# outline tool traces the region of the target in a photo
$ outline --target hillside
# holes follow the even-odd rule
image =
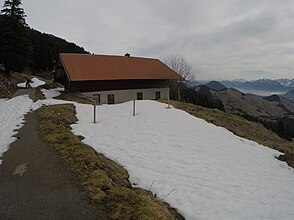
[[[53,70],[56,61],[60,53],[88,53],[84,48],[77,45],[75,43],[69,42],[64,39],[55,36],[51,34],[42,33],[37,30],[31,29],[30,28],[29,33],[30,39],[32,43],[32,64],[29,66],[37,72],[48,70]]]
[[[82,48],[82,47],[50,34],[42,33],[27,26],[22,25],[9,16],[0,15],[0,62],[3,62],[6,72],[14,71],[19,72],[29,68],[36,75],[42,75],[42,72],[49,72],[53,70],[56,59],[57,60],[59,53],[63,52],[82,53],[89,53]]]
[[[212,81],[208,83],[207,82],[206,86],[213,90],[218,91],[220,91],[226,89],[226,87],[220,83],[216,81]]]
[[[1,14],[0,17],[0,98],[5,98],[10,97],[17,89],[16,84],[25,81],[30,74],[45,77],[52,79],[52,71],[54,70],[55,62],[58,59],[59,53],[63,52],[68,53],[89,53],[82,48],[82,47],[50,34],[42,33],[16,21],[12,18]]]
[[[275,95],[273,96],[262,98],[261,97],[249,94],[245,94],[235,89],[228,89],[221,91],[216,91],[218,92],[212,91],[213,95],[220,99],[224,105],[226,111],[231,113],[243,115],[246,114],[256,117],[276,117],[274,118],[283,117],[294,113],[294,103],[280,96]]]
[[[294,89],[287,92],[287,93],[282,96],[290,100],[294,101]]]

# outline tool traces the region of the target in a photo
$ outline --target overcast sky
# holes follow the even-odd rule
[[[122,0],[23,0],[22,2],[27,16],[26,20],[30,27],[44,32],[53,34],[84,47],[90,53],[122,55],[128,51],[132,56],[154,57],[162,60],[170,54],[175,53],[182,54],[192,66],[195,73],[196,79],[236,79],[241,78],[246,79],[269,78],[294,78],[294,0]],[[2,6],[5,0],[0,0]]]

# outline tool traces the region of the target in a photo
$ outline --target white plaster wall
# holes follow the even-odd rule
[[[146,100],[155,100],[155,94],[158,90],[161,94],[161,99],[168,99],[169,97],[169,88],[153,88],[149,89],[145,89],[125,90],[119,90],[105,91],[89,92],[81,93],[89,98],[93,98],[93,95],[97,95],[100,94],[100,104],[107,104],[108,102],[107,98],[108,94],[114,94],[114,99],[115,103],[120,103],[128,101],[135,99],[137,99],[137,93],[142,92],[143,94],[143,99]]]

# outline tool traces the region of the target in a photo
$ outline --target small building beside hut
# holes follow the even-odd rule
[[[59,57],[54,75],[54,80],[64,85],[66,91],[78,92],[84,95],[94,99],[100,104],[112,104],[126,102],[134,99],[141,100],[145,99],[152,100],[165,99],[169,98],[169,80],[180,80],[183,78],[159,60],[150,58],[132,57],[128,54],[124,56],[101,55],[83,54],[71,54],[61,53]]]

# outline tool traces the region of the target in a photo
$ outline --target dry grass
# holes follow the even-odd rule
[[[44,94],[43,93],[40,88],[41,87],[39,87],[35,89],[35,97],[33,101],[36,102],[34,101],[40,100],[44,100],[45,98]]]
[[[0,72],[0,98],[12,98],[13,94],[19,89],[16,84],[26,81],[26,75],[21,73],[13,73],[9,76],[6,76],[4,72]]]
[[[275,133],[267,129],[261,124],[249,121],[241,117],[232,114],[226,113],[216,109],[205,108],[203,107],[191,104],[174,101],[170,101],[170,104],[179,109],[183,110],[196,117],[204,119],[208,122],[225,128],[237,135],[256,142],[263,145],[280,151],[286,153],[278,159],[280,159],[287,162],[290,166],[294,168],[294,143],[281,138]]]
[[[73,105],[67,104],[65,105],[59,105],[43,107],[37,111],[40,118],[40,126],[43,139],[58,152],[63,159],[70,165],[72,169],[79,177],[81,185],[85,187],[99,211],[106,213],[111,219],[164,219],[181,219],[183,218],[166,204],[159,201],[153,196],[151,192],[141,189],[132,187],[128,179],[128,172],[122,166],[107,158],[102,154],[98,153],[91,147],[80,142],[83,137],[78,137],[73,134],[70,129],[70,125],[76,122],[75,109]]]

